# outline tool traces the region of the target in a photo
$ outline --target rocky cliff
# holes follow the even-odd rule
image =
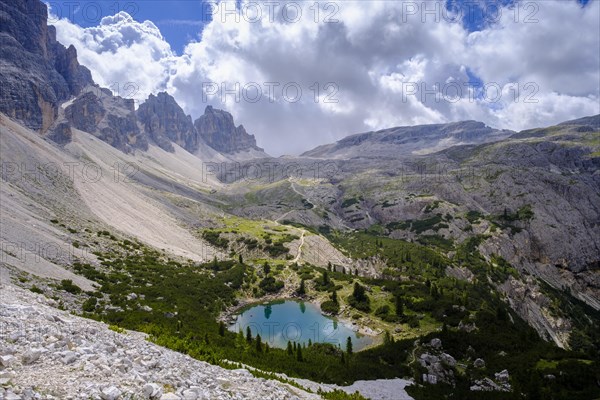
[[[211,106],[207,106],[204,115],[197,119],[194,124],[201,138],[210,146],[218,151],[229,154],[247,150],[255,150],[263,153],[263,148],[257,147],[254,135],[248,134],[242,125],[236,127],[231,114],[223,110],[215,109]]]
[[[56,122],[49,131],[48,137],[60,144],[68,143],[72,136],[71,128],[73,128],[90,133],[114,147],[126,152],[130,152],[135,149],[148,150],[148,140],[139,127],[134,108],[134,100],[113,96],[110,90],[101,88],[97,86],[89,86],[82,90],[82,94],[69,102],[63,104],[59,111],[58,117]]]
[[[173,151],[173,147],[171,143],[172,141],[192,153],[198,151],[200,139],[190,116],[185,114],[174,98],[165,92],[161,92],[157,96],[151,95],[139,108],[137,112],[137,116],[147,136],[155,142],[160,147],[168,151]]]
[[[56,41],[55,28],[47,25],[47,6],[38,0],[0,0],[0,88],[0,111],[11,117],[21,121],[28,127],[37,131],[44,132],[53,124],[58,115],[59,104],[73,95],[78,95],[84,86],[93,83],[90,71],[78,63],[76,50],[73,46],[66,48]]]

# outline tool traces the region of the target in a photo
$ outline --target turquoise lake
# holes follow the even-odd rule
[[[241,328],[245,335],[247,327],[250,327],[253,337],[260,333],[263,342],[268,342],[271,347],[285,348],[288,341],[299,343],[308,343],[309,339],[313,342],[328,343],[341,346],[345,350],[347,338],[351,336],[354,351],[361,350],[373,342],[372,338],[357,333],[343,324],[338,322],[334,319],[322,315],[318,307],[313,304],[289,300],[251,306],[243,310],[238,314],[236,322],[229,326],[229,331],[238,332]]]

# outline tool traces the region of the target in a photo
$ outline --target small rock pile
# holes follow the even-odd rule
[[[490,391],[509,392],[513,390],[509,382],[510,378],[509,373],[506,369],[498,373],[495,373],[495,379],[493,380],[487,377],[480,380],[475,381],[473,385],[470,388],[471,391]]]
[[[422,354],[419,359],[420,364],[427,369],[427,373],[424,373],[422,378],[424,383],[435,384],[444,382],[453,385],[454,383],[454,373],[452,369],[456,366],[456,361],[453,356],[442,351],[442,342],[439,338],[435,338],[430,341],[429,345],[430,351]]]
[[[470,391],[490,391],[509,392],[513,390],[510,383],[510,376],[508,370],[504,369],[503,371],[494,374],[494,379],[487,377],[479,380],[475,380],[470,387]],[[484,359],[478,358],[473,362],[473,366],[478,369],[483,369],[487,367]]]

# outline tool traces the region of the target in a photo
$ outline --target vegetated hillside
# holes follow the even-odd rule
[[[413,376],[427,385],[408,389],[415,398],[428,398],[446,385],[465,398],[482,398],[473,387],[485,387],[484,378],[491,379],[499,398],[535,393],[543,385],[567,398],[587,398],[593,392],[599,341],[597,313],[571,296],[595,299],[594,287],[573,284],[570,292],[544,284],[534,276],[552,276],[522,243],[537,232],[535,221],[546,213],[558,217],[582,214],[579,204],[564,200],[559,211],[529,193],[485,197],[489,190],[512,190],[524,179],[530,192],[562,199],[550,183],[564,175],[546,171],[549,158],[555,168],[579,167],[570,177],[584,194],[596,184],[593,132],[579,126],[555,129],[541,139],[517,138],[478,147],[456,147],[439,154],[378,164],[373,159],[336,162],[327,179],[290,178],[269,182],[219,182],[217,176],[197,174],[202,161],[174,144],[174,154],[151,144],[147,150],[126,154],[87,133],[75,130],[72,142],[60,147],[2,116],[2,159],[15,165],[56,163],[59,172],[42,168],[39,175],[7,170],[3,178],[3,198],[21,198],[19,215],[3,209],[3,241],[35,244],[43,232],[74,251],[67,257],[48,257],[59,273],[26,269],[18,254],[8,249],[2,265],[15,283],[57,298],[65,308],[132,329],[148,332],[160,344],[217,364],[229,360],[299,377],[345,385],[355,380]],[[324,311],[355,322],[360,328],[378,333],[384,345],[351,356],[333,347],[316,345],[290,357],[286,350],[259,348],[257,337],[249,340],[221,330],[217,318],[231,306],[264,299],[293,296],[320,303]],[[74,180],[62,168],[69,161],[103,171],[100,180],[89,174]],[[561,283],[598,273],[584,263],[561,269]],[[514,243],[516,260],[491,246],[496,243]],[[559,381],[549,386],[543,375],[562,374],[574,385]],[[486,156],[501,161],[505,155],[504,173],[490,168]],[[580,160],[560,162],[559,151],[573,152]],[[572,350],[566,352],[539,338],[529,325],[547,339]],[[569,146],[562,146],[572,129],[581,130]],[[508,370],[511,392],[503,392],[505,377],[501,371]],[[488,167],[482,177],[474,173],[479,162]],[[534,157],[535,150],[549,145],[555,149]],[[199,307],[199,293],[214,293]],[[472,365],[480,357],[487,365],[484,370]],[[426,344],[432,339],[442,339],[442,348]],[[452,168],[440,174],[439,159]],[[311,160],[293,160],[298,165],[314,166]],[[119,169],[115,179],[114,163],[136,169]],[[579,383],[572,374],[590,377]],[[201,262],[217,256],[224,261]],[[581,234],[580,241],[596,239]],[[366,288],[361,296],[355,285]]]
[[[294,159],[296,166],[290,179],[276,178],[280,189],[274,192],[275,184],[247,186],[245,198],[255,200],[233,210],[241,215],[264,214],[281,215],[281,203],[287,204],[294,210],[286,214],[286,219],[314,227],[324,233],[337,229],[366,229],[375,234],[422,243],[451,256],[469,240],[476,240],[476,248],[488,262],[499,256],[520,271],[523,283],[510,281],[500,287],[519,313],[544,335],[562,346],[567,346],[569,311],[559,312],[553,317],[544,311],[549,299],[527,295],[538,293],[537,277],[560,291],[564,290],[596,309],[600,309],[600,166],[598,116],[563,123],[558,126],[521,132],[501,141],[480,145],[455,146],[434,154],[422,156],[399,156],[394,159],[379,160],[368,155],[350,160],[334,160]],[[316,164],[330,162],[330,172],[312,180]],[[294,203],[283,199],[293,195],[299,197]],[[311,208],[301,206],[301,199],[311,203]],[[372,259],[373,266],[386,261]],[[271,201],[267,201],[262,192],[270,194]],[[358,155],[361,144],[356,144]]]

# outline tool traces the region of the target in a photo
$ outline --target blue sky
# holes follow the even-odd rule
[[[170,44],[176,53],[181,54],[185,45],[191,41],[198,41],[204,24],[211,21],[209,10],[202,0],[190,0],[178,1],[160,0],[126,1],[103,0],[91,2],[72,0],[53,0],[48,2],[55,13],[60,17],[68,17],[71,21],[84,28],[98,25],[100,19],[104,16],[114,15],[118,11],[124,11],[130,14],[136,20],[140,21],[149,20],[155,23],[165,38]]]

